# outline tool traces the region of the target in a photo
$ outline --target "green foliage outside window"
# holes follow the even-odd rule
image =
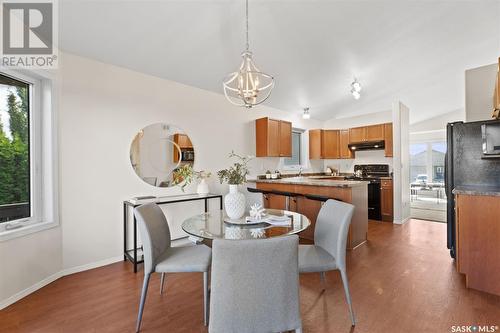
[[[7,99],[7,113],[9,117],[9,130],[6,129],[6,119],[0,119],[0,206],[8,204],[27,202],[29,201],[30,176],[29,159],[29,121],[28,117],[29,113],[28,88],[20,87],[11,87]]]

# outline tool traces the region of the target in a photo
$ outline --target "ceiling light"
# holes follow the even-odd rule
[[[307,107],[305,108],[304,109],[302,117],[304,119],[310,119],[310,115],[309,108]]]
[[[269,97],[274,86],[274,78],[270,75],[262,72],[254,65],[252,58],[252,53],[249,49],[248,16],[248,0],[246,0],[246,49],[241,55],[243,59],[238,71],[231,73],[224,79],[223,83],[224,93],[229,102],[235,105],[250,108],[263,102]]]
[[[362,86],[361,85],[357,79],[353,79],[355,80],[351,83],[352,90],[359,92],[362,90]]]
[[[361,97],[360,92],[362,89],[362,87],[358,80],[355,78],[353,82],[351,84],[351,93],[356,100],[357,100]]]

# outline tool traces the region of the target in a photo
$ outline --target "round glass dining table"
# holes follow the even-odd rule
[[[290,222],[276,225],[265,222],[257,224],[244,224],[245,217],[249,216],[248,211],[243,217],[237,221],[231,221],[225,214],[223,210],[213,211],[196,215],[185,220],[182,224],[182,229],[190,235],[208,240],[219,239],[231,239],[235,240],[248,239],[262,239],[287,235],[296,234],[306,229],[310,226],[310,220],[305,216],[299,213],[284,210],[266,209],[265,212],[268,215],[281,216],[286,216],[290,217]]]

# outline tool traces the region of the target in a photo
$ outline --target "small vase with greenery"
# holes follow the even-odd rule
[[[238,155],[232,151],[229,156],[231,158],[236,158],[238,161],[234,163],[231,167],[218,171],[217,174],[221,183],[228,183],[230,192],[224,198],[225,209],[227,214],[230,219],[239,219],[245,214],[245,195],[239,192],[237,186],[246,183],[246,177],[249,173],[248,163],[251,159],[251,157]]]
[[[173,176],[173,185],[179,185],[184,193],[185,187],[192,183],[194,178],[203,182],[206,186],[206,181],[211,175],[211,173],[203,170],[199,171],[194,170],[191,163],[188,163],[180,167],[175,170]]]

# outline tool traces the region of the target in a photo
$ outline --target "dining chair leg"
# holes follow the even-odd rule
[[[144,278],[143,285],[140,302],[138,315],[137,320],[136,332],[139,332],[142,320],[142,317],[148,289],[150,277],[150,272],[149,274],[145,274]]]
[[[320,279],[322,284],[323,290],[326,289],[326,273],[324,272],[320,272]]]
[[[208,272],[203,272],[203,276],[204,294],[204,325],[206,326],[208,325],[209,309],[208,296],[209,298],[208,291]]]
[[[352,303],[350,293],[347,275],[344,269],[341,269],[340,271],[344,288],[346,298],[349,308],[350,315],[352,324],[352,326],[355,326],[356,324],[354,312],[352,307]]]
[[[165,273],[161,273],[160,291],[160,294],[164,293],[163,292],[164,287]]]

